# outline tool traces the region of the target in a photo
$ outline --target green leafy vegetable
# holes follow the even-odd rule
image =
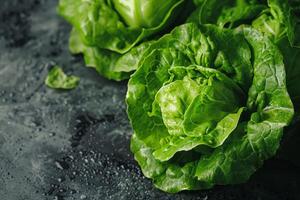
[[[114,51],[120,53],[124,53],[131,49],[134,45],[146,37],[160,30],[166,26],[174,16],[174,11],[183,4],[184,0],[177,0],[167,1],[162,5],[156,0],[147,1],[147,4],[142,0],[111,1],[107,0],[61,0],[58,9],[59,13],[67,20],[78,30],[84,41],[87,44]],[[120,13],[126,22],[130,22],[128,26],[122,22],[122,20],[119,16]],[[156,12],[155,10],[158,6],[162,9],[160,12]],[[143,23],[150,23],[145,29]],[[117,11],[121,11],[121,13],[114,10],[114,4]],[[142,16],[142,14],[146,14],[146,16]]]
[[[192,23],[178,26],[171,33],[152,43],[139,63],[139,67],[129,80],[127,97],[128,113],[134,132],[131,143],[131,149],[145,176],[152,179],[157,188],[169,192],[177,192],[183,190],[205,189],[217,185],[240,183],[246,181],[263,162],[275,154],[279,146],[283,130],[290,122],[293,116],[293,106],[286,89],[284,64],[280,51],[269,39],[256,30],[249,28],[229,30],[212,26],[198,26]]]
[[[47,79],[46,77],[45,83],[48,87],[56,89],[73,89],[77,87],[79,83],[80,80],[79,77],[73,76],[67,76],[60,67],[56,66],[54,66],[48,74]]]
[[[83,53],[87,65],[95,67],[99,73],[110,79],[119,80],[126,79],[136,68],[135,64],[129,67],[127,58],[119,58],[129,53],[128,57],[132,57],[132,55],[144,49],[148,45],[143,43],[148,40],[156,34],[160,35],[161,32],[176,22],[177,15],[183,9],[191,9],[188,2],[183,0],[170,0],[162,2],[155,0],[127,0],[123,1],[117,0],[59,0],[58,13],[74,26],[71,37],[70,47],[73,53]]]

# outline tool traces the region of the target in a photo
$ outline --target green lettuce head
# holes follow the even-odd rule
[[[74,26],[71,34],[70,49],[72,53],[83,53],[85,60],[87,66],[94,67],[101,74],[110,79],[119,80],[126,79],[136,68],[131,63],[135,61],[131,59],[133,54],[146,48],[148,45],[145,41],[161,35],[163,31],[175,24],[183,22],[186,14],[181,14],[180,19],[176,16],[182,11],[187,13],[192,10],[191,2],[183,0],[168,0],[164,1],[152,0],[75,0],[59,0],[58,13]],[[121,58],[127,53],[132,54],[125,58]]]
[[[285,81],[285,72],[282,57],[276,46],[266,37],[259,32],[251,28],[245,28],[237,30],[228,30],[209,25],[200,27],[192,23],[179,26],[167,35],[150,45],[145,54],[141,57],[138,68],[129,81],[127,97],[128,113],[134,132],[131,143],[131,149],[145,176],[152,179],[156,187],[167,192],[177,192],[183,190],[207,189],[217,185],[224,185],[245,182],[262,164],[264,160],[269,158],[275,154],[279,146],[282,135],[283,128],[290,123],[294,112],[292,103],[287,91]]]

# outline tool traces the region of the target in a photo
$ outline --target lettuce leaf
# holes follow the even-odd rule
[[[124,54],[119,54],[108,50],[95,47],[88,46],[83,42],[76,29],[73,29],[70,37],[69,44],[69,48],[71,53],[76,54],[82,53],[84,57],[85,63],[88,67],[95,68],[99,74],[101,74],[107,78],[112,79],[118,81],[123,80],[129,78],[131,73],[137,68],[138,61],[140,60],[142,56],[144,51],[151,45],[151,41],[142,43],[138,46],[131,49],[128,53]]]
[[[50,71],[47,76],[45,82],[46,85],[51,88],[56,89],[73,89],[77,87],[78,85],[80,80],[79,77],[73,76],[74,75],[68,76],[67,76],[59,66],[54,66]]]

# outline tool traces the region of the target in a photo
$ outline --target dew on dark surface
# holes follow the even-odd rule
[[[152,183],[143,176],[129,149],[130,137],[132,132],[126,114],[126,109],[124,101],[126,90],[126,82],[118,83],[106,80],[98,75],[93,69],[85,68],[81,56],[71,56],[68,51],[68,39],[70,27],[66,22],[56,15],[55,8],[58,0],[2,0],[0,10],[0,145],[0,199],[15,200],[29,199],[34,200],[48,199],[67,200],[85,199],[89,200],[108,199],[139,199],[184,200],[196,199],[200,200],[259,199],[274,200],[281,199],[299,199],[300,179],[299,168],[289,163],[273,159],[254,175],[248,183],[235,186],[217,187],[212,190],[203,191],[185,192],[174,195],[164,193],[154,188]],[[79,87],[69,92],[48,89],[44,84],[44,80],[49,70],[56,64],[61,65],[66,72],[82,77]]]

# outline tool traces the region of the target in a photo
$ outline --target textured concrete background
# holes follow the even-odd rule
[[[70,26],[55,14],[56,0],[1,0],[0,11],[0,200],[77,199],[179,199],[219,200],[240,199],[300,199],[300,177],[299,168],[289,162],[274,159],[270,161],[252,177],[248,183],[236,186],[218,187],[210,191],[185,192],[175,195],[171,195],[160,192],[153,187],[150,181],[143,177],[129,150],[129,141],[131,133],[131,129],[126,115],[124,99],[126,91],[126,82],[118,83],[106,80],[98,75],[94,70],[85,68],[81,56],[73,57],[69,54],[67,46]],[[56,91],[46,88],[43,82],[48,71],[55,64],[61,65],[67,73],[82,77],[79,87],[69,92]]]

